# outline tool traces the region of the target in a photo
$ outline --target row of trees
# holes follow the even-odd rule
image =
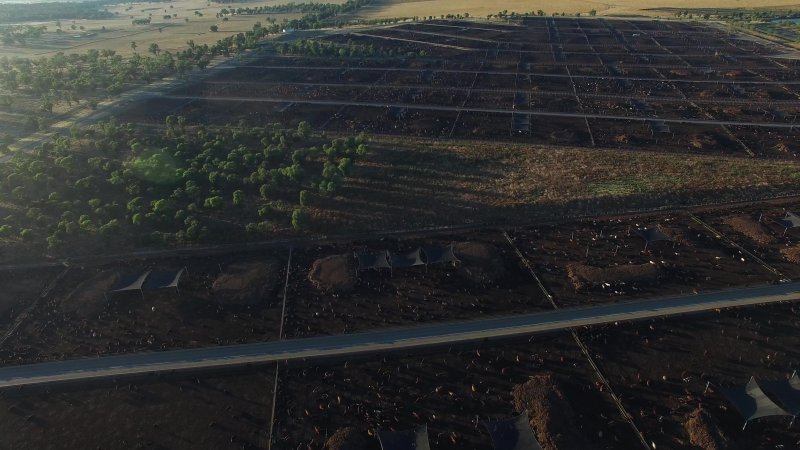
[[[84,130],[74,130],[71,136],[57,138],[28,154],[17,154],[6,164],[0,165],[0,194],[13,212],[0,219],[0,235],[46,244],[51,250],[101,237],[117,239],[128,236],[139,242],[182,242],[230,240],[241,235],[237,230],[264,236],[279,228],[308,226],[310,215],[307,209],[318,200],[338,193],[356,161],[367,153],[367,138],[363,135],[327,141],[312,132],[311,127],[303,121],[295,129],[233,125],[215,129],[188,126],[183,118],[169,116],[161,133],[139,132],[133,125],[104,122]]]

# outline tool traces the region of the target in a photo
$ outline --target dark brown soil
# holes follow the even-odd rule
[[[721,432],[712,418],[705,410],[698,408],[686,418],[685,426],[687,434],[689,435],[690,443],[704,450],[733,450],[737,447]]]
[[[577,428],[575,411],[559,387],[554,374],[547,373],[534,376],[524,383],[515,386],[512,392],[515,408],[518,412],[527,411],[530,417],[530,421],[539,442],[544,450],[570,449],[575,448],[588,449],[592,447],[581,434],[574,432]]]
[[[117,281],[119,277],[118,273],[114,270],[107,270],[99,273],[93,277],[82,282],[65,298],[61,305],[63,311],[77,318],[86,318],[95,316],[101,312],[105,307],[107,302],[105,295]]]
[[[319,290],[337,292],[349,292],[354,288],[357,280],[355,275],[354,266],[355,268],[353,255],[343,254],[324,257],[314,261],[308,276],[310,282]]]
[[[630,265],[624,265],[604,268],[575,263],[571,263],[567,265],[567,273],[569,278],[576,290],[592,289],[601,287],[605,284],[611,287],[619,285],[626,285],[630,284],[634,287],[639,283],[645,283],[649,285],[656,284],[658,280],[660,271],[658,265],[649,263]]]
[[[266,297],[278,287],[281,281],[280,277],[282,269],[280,260],[272,260],[233,264],[226,268],[224,273],[220,274],[214,281],[212,288],[215,297],[219,298],[224,302],[228,302],[240,304],[255,304],[264,301]]]
[[[338,429],[326,442],[323,450],[366,450],[371,446],[365,432],[358,430],[352,426]]]
[[[149,449],[193,450],[204,449],[227,450],[254,450],[267,448],[267,434],[271,408],[274,370],[251,370],[250,373],[205,375],[190,378],[173,376],[134,381],[101,382],[90,385],[5,391],[0,399],[0,431],[4,435],[2,448],[19,450],[97,449],[112,450]]]
[[[749,238],[754,242],[760,245],[769,245],[775,241],[774,237],[764,231],[761,225],[747,217],[739,216],[731,216],[724,219],[724,223],[728,225],[735,231]]]
[[[461,262],[458,269],[457,273],[466,280],[471,283],[478,286],[488,286],[494,283],[504,275],[505,269],[502,254],[498,248],[490,244],[470,242],[462,242],[454,245],[454,252]]]

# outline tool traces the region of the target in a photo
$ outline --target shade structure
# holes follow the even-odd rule
[[[391,254],[391,264],[393,268],[404,268],[416,266],[425,264],[422,258],[422,248],[418,248],[410,252],[402,254]]]
[[[750,421],[758,418],[772,416],[791,416],[792,414],[788,412],[771,400],[761,388],[753,376],[751,377],[747,384],[743,387],[722,388],[721,392],[726,399],[732,404],[745,420],[745,424]]]
[[[488,421],[484,423],[491,437],[494,449],[497,450],[542,450],[541,446],[538,442],[531,428],[527,411],[525,411],[517,416],[506,419],[494,421]]]
[[[636,230],[637,236],[641,237],[647,244],[658,241],[671,241],[671,238],[666,235],[657,228],[643,228]]]
[[[430,447],[428,438],[427,425],[422,425],[410,430],[398,431],[378,431],[378,437],[382,450],[430,450]]]
[[[451,262],[459,262],[458,258],[455,256],[453,246],[452,245],[445,247],[426,247],[422,250],[425,256],[426,264],[439,264]]]
[[[391,269],[390,257],[389,252],[384,250],[385,251],[373,252],[367,252],[356,255],[358,266],[357,270],[362,271],[364,270],[384,268]]]
[[[145,282],[143,288],[148,289],[177,288],[181,277],[185,271],[185,267],[176,271],[154,271],[150,273]]]
[[[120,292],[134,290],[141,290],[147,278],[152,271],[149,270],[145,271],[138,271],[125,273],[121,275],[116,283],[110,290],[110,292]]]
[[[758,381],[759,386],[766,392],[770,394],[779,401],[780,404],[790,413],[795,416],[800,415],[800,379],[795,372],[789,379]]]
[[[795,214],[791,212],[786,212],[784,218],[778,220],[778,224],[779,223],[787,229],[792,228],[800,227],[800,217]]]

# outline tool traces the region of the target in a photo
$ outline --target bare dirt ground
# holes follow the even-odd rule
[[[325,441],[340,428],[353,427],[367,435],[379,429],[402,430],[427,422],[431,446],[434,450],[453,449],[488,450],[492,448],[488,433],[480,422],[489,419],[505,418],[516,414],[512,391],[516,385],[525,383],[529,377],[556,372],[555,380],[563,394],[563,401],[574,409],[576,426],[571,431],[596,449],[634,448],[636,444],[627,423],[621,420],[607,393],[599,391],[589,368],[573,341],[564,336],[556,337],[539,337],[527,343],[511,343],[501,346],[486,344],[435,352],[425,352],[411,356],[397,355],[319,365],[289,367],[282,378],[282,387],[277,404],[276,449],[306,448],[321,450]],[[364,449],[378,450],[377,439],[372,438]]]
[[[513,234],[515,242],[531,262],[547,288],[555,297],[558,304],[564,306],[576,306],[603,301],[612,301],[653,296],[685,295],[705,290],[724,289],[734,286],[762,284],[777,281],[778,277],[736,249],[728,248],[683,214],[620,219],[584,221],[518,231]],[[673,236],[673,241],[660,241],[647,244],[635,232],[641,228],[658,228]]]
[[[698,408],[702,408],[725,435],[740,448],[758,449],[795,448],[800,437],[795,427],[787,428],[789,418],[769,418],[753,421],[742,432],[743,420],[717,390],[717,386],[743,386],[752,375],[766,380],[788,377],[800,361],[795,330],[800,323],[797,305],[779,305],[711,313],[700,316],[652,321],[648,323],[601,327],[582,333],[586,343],[597,357],[597,362],[649,441],[654,441],[659,449],[689,449],[694,447],[684,426],[685,420]],[[712,383],[711,389],[704,393],[707,381]]]
[[[279,328],[287,252],[277,252],[255,256],[235,256],[189,260],[163,260],[147,264],[127,266],[119,265],[71,270],[69,274],[33,312],[34,319],[26,322],[0,351],[5,363],[13,363],[150,350],[157,350],[240,343],[276,339]],[[122,274],[141,271],[150,268],[157,270],[176,270],[187,266],[188,272],[180,279],[179,290],[171,289],[119,292],[109,292]]]
[[[3,446],[10,449],[60,449],[67,448],[138,449],[266,449],[268,425],[270,421],[274,371],[252,369],[245,373],[207,374],[196,377],[163,376],[145,380],[109,382],[93,386],[75,386],[15,392],[5,391],[0,398],[0,428],[5,436]]]
[[[51,282],[57,275],[60,269],[47,269],[35,271],[27,271],[23,277],[17,272],[13,271],[9,272],[0,272],[0,285],[4,287],[0,292],[0,334],[4,333],[20,313],[39,298],[40,294]]]
[[[476,318],[491,315],[500,315],[549,309],[543,294],[500,234],[488,232],[439,237],[433,239],[401,240],[386,239],[381,241],[350,243],[326,247],[295,250],[289,284],[286,327],[287,335],[292,337],[362,331],[367,329]],[[356,252],[389,250],[401,254],[423,247],[448,247],[454,245],[459,262],[406,268],[366,270],[358,273],[355,283],[347,290],[321,289],[308,278],[318,260],[334,255],[352,255]],[[357,265],[354,257],[348,263],[349,273],[354,277]]]

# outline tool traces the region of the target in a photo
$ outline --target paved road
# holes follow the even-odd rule
[[[605,114],[539,111],[504,108],[492,108],[433,105],[393,102],[375,102],[336,100],[326,100],[291,98],[274,98],[227,96],[212,97],[185,95],[164,95],[159,98],[178,100],[195,100],[207,102],[218,102],[222,101],[233,102],[271,103],[322,105],[333,106],[355,106],[384,108],[393,107],[414,110],[437,111],[468,112],[526,115],[536,117],[555,117],[564,118],[618,120],[642,122],[658,121],[669,123],[720,126],[743,126],[761,128],[769,128],[792,129],[800,126],[796,124],[780,122],[758,122],[729,120],[693,119],[658,117],[625,116]]]
[[[380,330],[354,334],[298,339],[261,343],[81,359],[0,368],[0,388],[58,382],[78,381],[155,372],[193,370],[238,366],[254,363],[329,357],[345,357],[357,354],[399,350],[411,350],[422,347],[446,345],[556,331],[569,328],[644,319],[724,308],[795,300],[800,299],[800,283],[781,284],[679,297],[662,298],[496,318]]]

